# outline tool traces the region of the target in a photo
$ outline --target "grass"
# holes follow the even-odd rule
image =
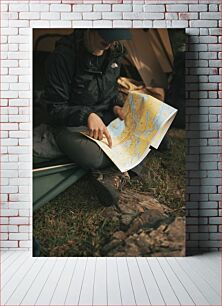
[[[115,231],[115,223],[109,223],[102,216],[104,209],[99,203],[89,185],[88,179],[84,178],[61,194],[55,199],[40,209],[34,216],[34,236],[39,239],[41,243],[41,256],[99,256],[99,246],[103,243],[110,231]]]
[[[157,151],[152,151],[146,160],[145,168],[143,172],[143,180],[144,182],[141,188],[142,191],[146,191],[153,195],[159,202],[164,204],[174,209],[179,209],[184,207],[185,199],[185,132],[181,130],[171,130],[168,137],[170,143],[171,149],[167,152],[161,153]]]
[[[103,245],[108,242],[111,234],[119,229],[119,222],[117,218],[104,217],[105,208],[101,206],[93,190],[87,177],[84,177],[34,214],[33,231],[35,237],[40,241],[41,247],[41,256],[101,256],[101,250]],[[184,215],[185,191],[185,132],[182,130],[171,130],[169,133],[169,140],[171,144],[171,149],[164,153],[154,150],[147,156],[142,174],[143,181],[133,180],[129,185],[136,191],[145,191],[152,195],[161,203],[165,204],[175,210],[176,215]]]

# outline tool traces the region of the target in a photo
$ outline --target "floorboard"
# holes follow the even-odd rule
[[[1,264],[5,261],[9,259],[9,257],[14,256],[14,254],[15,253],[11,252],[7,251],[9,252],[5,251],[4,252],[0,252],[0,262]]]
[[[215,273],[210,269],[208,265],[205,265],[203,269],[203,263],[199,260],[198,260],[194,257],[192,258],[190,258],[186,261],[182,260],[179,258],[177,258],[177,261],[182,263],[180,264],[186,266],[188,265],[193,271],[199,275],[199,277],[206,281],[209,286],[219,295],[220,295],[221,291],[221,277],[220,273]],[[220,267],[219,265],[218,268]]]
[[[136,258],[138,266],[144,282],[151,305],[164,305],[166,304],[163,297],[157,282],[151,269],[150,268],[146,259],[147,258],[145,258],[140,257]]]
[[[150,301],[148,295],[147,290],[145,286],[144,281],[141,274],[137,264],[136,258],[132,257],[126,259],[130,276],[133,289],[134,290],[135,298],[137,305],[150,305]]]
[[[121,293],[120,289],[120,285],[118,272],[117,265],[117,258],[113,257],[108,257],[107,260],[107,301],[108,305],[122,305]]]
[[[16,262],[7,269],[6,273],[3,272],[5,271],[1,271],[1,276],[4,281],[2,282],[1,283],[1,289],[2,291],[4,285],[5,287],[9,281],[10,282],[13,277],[18,274],[19,272],[20,274],[21,268],[22,270],[27,263],[26,262],[28,259],[28,257],[21,252],[21,255]],[[34,262],[33,261],[29,256],[29,261],[32,262],[30,261]]]
[[[183,260],[184,261],[178,260],[177,258],[175,259],[180,266],[183,271],[189,275],[189,276],[196,285],[199,290],[206,299],[208,302],[208,303],[213,305],[214,302],[217,305],[221,304],[220,303],[220,296],[216,293],[215,289],[210,286],[201,276],[199,272],[198,274],[193,267],[191,267],[190,263],[187,262]]]
[[[93,291],[93,305],[106,305],[108,304],[107,297],[107,278],[106,280],[107,273],[106,269],[107,267],[106,262],[106,258],[97,258],[95,270],[94,286]]]
[[[32,283],[29,289],[24,297],[21,302],[20,305],[35,305],[38,298],[42,291],[44,291],[44,285],[48,284],[49,278],[52,273],[56,263],[56,258],[51,258],[47,260],[47,264],[44,265]],[[47,291],[47,295],[44,297],[46,301],[47,300],[48,294],[48,289]]]
[[[147,258],[121,257],[97,258],[93,257],[85,258],[71,258],[67,257],[61,258],[33,258],[29,252],[8,251],[2,253],[1,261],[1,305],[73,305],[105,305],[109,306],[120,305],[160,305],[205,305],[221,305],[221,256],[219,252],[211,253],[189,257],[167,257]]]
[[[86,268],[86,263],[87,265],[88,258],[78,258],[77,261],[77,263],[73,274],[64,304],[67,305],[78,305],[79,300],[83,282]]]
[[[178,299],[172,286],[169,282],[166,276],[161,268],[157,259],[155,258],[148,258],[147,261],[153,274],[155,279],[158,284],[160,290],[166,304],[169,305],[178,305],[180,304]]]
[[[50,305],[51,300],[55,290],[58,284],[59,280],[61,276],[67,260],[67,258],[49,258],[56,262],[47,278],[47,283],[45,283],[45,285],[42,289],[36,301],[35,305]],[[33,305],[29,303],[28,303],[25,305]]]
[[[177,298],[181,305],[195,305],[195,304],[192,298],[189,294],[178,276],[174,271],[167,261],[164,257],[157,259],[161,268],[172,288],[174,288],[174,291]]]
[[[178,263],[175,258],[168,258],[167,260],[169,263],[174,272],[178,275],[181,281],[184,285],[186,287],[187,291],[196,305],[210,305],[208,301],[203,295],[198,288],[197,285],[192,279],[189,274],[186,273],[181,267]]]
[[[15,256],[10,256],[2,266],[1,273],[4,274],[6,273],[9,268],[15,265],[17,265],[16,261],[19,260],[20,256],[21,258],[23,254],[21,253],[23,252],[16,252]]]
[[[207,254],[209,254],[208,256],[200,255],[196,257],[197,260],[201,262],[201,264],[202,264],[207,267],[209,265],[212,272],[213,273],[216,275],[214,276],[218,275],[218,269],[221,265],[221,254],[217,256],[213,253],[216,253],[214,252],[210,253]]]
[[[67,295],[76,267],[77,262],[77,258],[68,258],[68,259],[66,263],[62,274],[58,282],[57,287],[56,287],[51,300],[50,303],[50,305],[64,305]]]
[[[121,297],[122,305],[136,305],[135,294],[132,286],[132,282],[130,277],[128,268],[126,260],[126,258],[122,257],[121,257],[117,259],[117,263],[118,275],[120,286]]]
[[[43,266],[47,264],[47,259],[39,258],[38,258],[30,268],[28,265],[26,272],[20,271],[23,272],[19,277],[18,275],[19,281],[16,278],[16,283],[14,287],[14,289],[11,285],[11,281],[7,287],[6,285],[6,296],[10,297],[8,299],[7,297],[6,305],[19,305],[22,301],[28,290],[29,290],[38,274],[41,270]]]
[[[95,271],[97,258],[93,257],[95,258],[89,257],[87,263],[84,278],[82,285],[79,301],[78,305],[92,305],[93,303],[93,293],[95,277]]]

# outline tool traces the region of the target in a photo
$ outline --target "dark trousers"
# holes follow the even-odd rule
[[[63,127],[54,129],[54,134],[56,142],[62,152],[64,152],[69,159],[78,165],[82,168],[88,170],[102,169],[111,166],[115,166],[113,163],[96,143],[80,133],[79,132],[87,129],[84,127]],[[139,175],[142,169],[142,165],[141,162],[138,166],[132,169],[133,172]]]
[[[82,168],[87,170],[100,169],[110,166],[113,164],[109,158],[105,154],[102,150],[96,143],[80,133],[80,132],[86,128],[76,127],[63,127],[61,128],[56,128],[54,135],[57,144],[62,152],[64,152],[69,158],[72,161],[78,165]]]

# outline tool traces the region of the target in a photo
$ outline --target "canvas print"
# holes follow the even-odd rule
[[[185,102],[184,77],[185,33],[183,29],[33,29],[33,256],[175,256],[185,256],[185,140]]]

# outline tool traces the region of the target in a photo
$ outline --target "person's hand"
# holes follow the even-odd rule
[[[123,120],[125,119],[125,114],[122,107],[118,106],[114,106],[113,109],[114,114],[120,119]]]
[[[103,138],[103,136],[104,134],[108,142],[109,147],[111,148],[112,146],[112,140],[110,135],[106,126],[103,122],[101,118],[96,114],[94,113],[92,113],[88,116],[88,120],[87,124],[89,132],[89,136],[93,138],[98,140],[102,140]]]

